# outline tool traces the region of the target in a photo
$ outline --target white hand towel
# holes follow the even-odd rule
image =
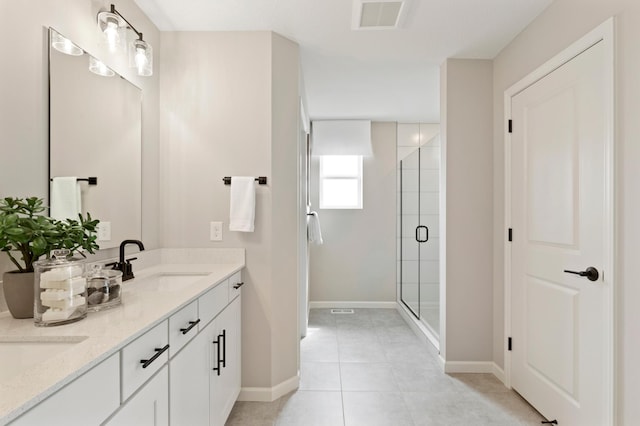
[[[254,232],[255,206],[255,177],[250,177],[232,176],[231,181],[230,208],[230,214],[229,231]]]
[[[308,214],[308,238],[310,242],[319,245],[323,244],[323,241],[320,224],[318,213],[314,211]]]
[[[81,213],[81,189],[76,177],[54,177],[51,186],[51,198],[50,202],[51,210],[50,214],[52,218],[59,220],[71,219],[78,220],[78,214]]]

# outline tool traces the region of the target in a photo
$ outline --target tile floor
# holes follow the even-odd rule
[[[540,425],[542,417],[514,392],[507,389],[491,374],[443,374],[439,367],[435,348],[416,336],[394,309],[359,309],[353,314],[331,314],[329,309],[313,309],[310,314],[308,335],[301,342],[301,376],[299,389],[271,403],[249,402],[236,402],[226,426],[366,426],[489,425],[493,426]]]

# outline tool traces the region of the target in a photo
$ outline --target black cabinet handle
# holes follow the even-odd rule
[[[240,282],[236,284],[232,287],[235,289],[237,289],[244,285],[244,282]]]
[[[223,369],[224,368],[226,368],[226,330],[223,330],[221,335],[222,339],[222,352],[223,352],[221,361]]]
[[[584,271],[578,271],[564,270],[565,273],[568,273],[577,275],[588,278],[591,281],[597,281],[599,277],[599,273],[597,269],[593,267],[589,267]]]
[[[195,320],[197,321],[189,321],[189,326],[186,328],[181,328],[180,331],[181,331],[183,335],[185,335],[195,327],[200,321],[200,319]]]
[[[217,374],[219,377],[221,373],[220,362],[221,364],[220,358],[220,354],[221,350],[220,345],[220,341],[221,335],[218,335],[217,339],[212,342],[216,346],[217,350],[216,367],[215,366],[212,370],[217,372]]]
[[[163,353],[169,349],[169,344],[168,344],[162,348],[157,348],[153,349],[157,352],[149,359],[147,360],[140,360],[140,363],[142,363],[142,368],[146,368],[153,362]]]

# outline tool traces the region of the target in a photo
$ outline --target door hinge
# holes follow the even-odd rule
[[[513,129],[513,123],[511,119],[509,119],[508,122],[508,133],[512,133]]]
[[[508,337],[508,351],[512,351],[512,338],[510,337]]]
[[[508,231],[508,241],[511,242],[512,242],[513,234],[512,228],[509,228]]]

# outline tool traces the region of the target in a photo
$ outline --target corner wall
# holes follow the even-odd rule
[[[166,32],[161,34],[164,58],[161,69],[161,132],[162,244],[166,247],[237,247],[246,249],[242,310],[243,338],[243,390],[251,389],[253,397],[270,399],[272,388],[290,379],[297,384],[298,358],[297,217],[297,162],[299,110],[298,85],[298,48],[296,44],[270,32]],[[254,233],[228,231],[230,187],[222,183],[223,176],[267,176],[269,185],[256,185],[256,220]],[[223,221],[223,242],[214,242],[209,239],[209,221]]]
[[[441,130],[443,158],[447,160],[443,169],[444,183],[445,218],[441,221],[445,228],[446,242],[443,262],[446,269],[440,278],[445,279],[444,312],[445,318],[441,325],[446,341],[441,341],[441,355],[447,363],[454,362],[488,363],[493,361],[492,339],[493,335],[492,271],[493,261],[491,249],[493,218],[493,169],[492,60],[447,59],[441,70],[442,91],[441,98]]]

